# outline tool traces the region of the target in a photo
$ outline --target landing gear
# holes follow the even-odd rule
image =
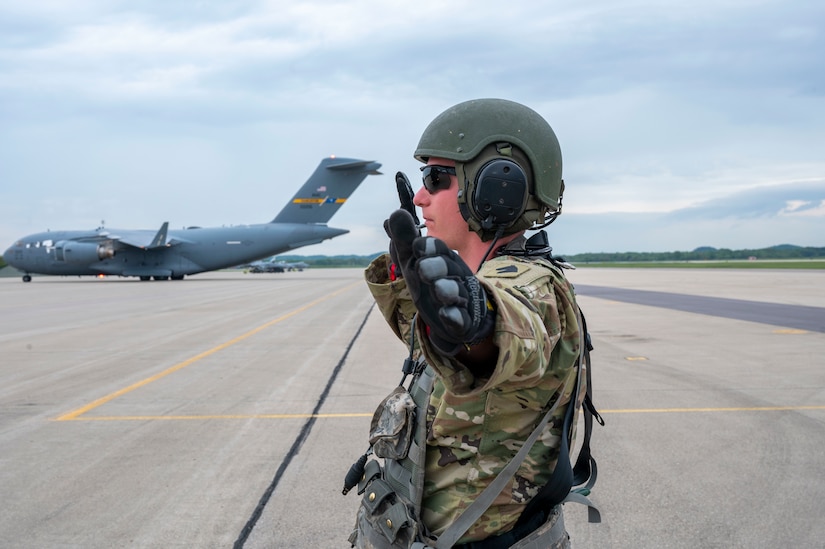
[[[183,280],[184,275],[171,275],[173,276],[165,275],[142,275],[138,277],[142,281],[149,281],[154,279],[156,281],[162,281],[173,280]]]
[[[24,274],[22,277],[23,282],[27,283],[30,282],[31,282],[32,278],[29,274]]]

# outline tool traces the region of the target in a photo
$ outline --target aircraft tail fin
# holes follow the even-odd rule
[[[373,161],[345,158],[328,157],[322,160],[315,171],[285,207],[277,215],[271,223],[312,223],[325,224],[337,211],[368,175],[380,175],[379,169],[381,164]]]

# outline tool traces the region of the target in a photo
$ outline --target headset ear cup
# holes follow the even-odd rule
[[[473,215],[479,222],[484,230],[494,230],[505,229],[513,225],[525,212],[529,192],[528,179],[523,169],[515,161],[500,158],[489,161],[478,170],[472,195],[467,198],[472,201],[470,209]]]

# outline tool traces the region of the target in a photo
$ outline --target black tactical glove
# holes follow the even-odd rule
[[[388,272],[390,280],[394,281],[403,277],[395,244],[392,239],[391,231],[389,225],[389,219],[384,220],[384,227],[385,231],[390,238],[390,244],[389,242],[388,252],[390,256],[390,263],[388,266]],[[420,237],[420,231],[416,228],[416,233],[413,238]]]
[[[419,226],[420,222],[417,216],[414,203],[414,194],[410,183],[407,177],[402,171],[396,173],[395,178],[401,209],[409,212],[413,220],[415,227],[415,237],[420,236]],[[391,263],[389,266],[389,275],[391,280],[395,280],[402,276],[395,247],[391,239],[389,246],[389,252]],[[389,219],[384,221],[384,229],[388,236],[392,237],[389,227]]]
[[[405,174],[399,171],[396,175],[396,183],[401,209],[408,211],[411,215],[416,226],[418,226],[420,222],[417,216],[414,203],[414,194],[409,180]]]
[[[468,266],[441,240],[431,237],[421,237],[411,215],[404,210],[396,210],[384,225],[391,239],[390,253],[401,270],[421,318],[430,329],[429,340],[440,352],[453,356],[466,346],[479,342],[491,334],[495,323],[494,312],[490,306],[483,288]]]

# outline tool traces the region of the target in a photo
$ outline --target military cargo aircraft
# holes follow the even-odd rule
[[[326,223],[368,175],[379,175],[380,163],[350,158],[329,157],[322,160],[312,175],[270,223],[213,228],[194,227],[178,230],[168,230],[168,220],[157,230],[120,230],[102,227],[91,231],[49,231],[23,237],[5,251],[3,257],[8,264],[23,272],[23,282],[31,282],[31,273],[53,275],[116,275],[151,280],[182,280],[185,276],[240,265],[346,234],[348,230],[328,227]]]

